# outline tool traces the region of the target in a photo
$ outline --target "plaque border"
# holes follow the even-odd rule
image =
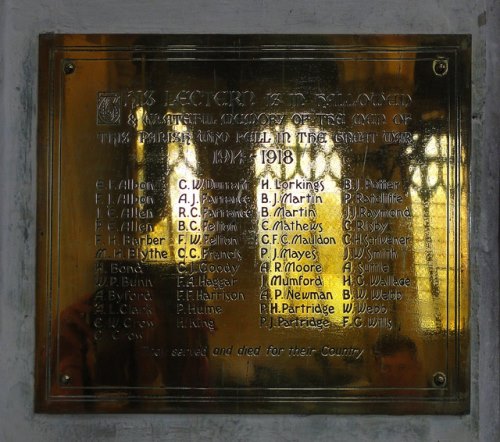
[[[460,304],[463,299],[470,299],[468,212],[461,204],[464,192],[468,207],[471,140],[470,131],[471,35],[401,35],[403,44],[393,46],[373,45],[372,41],[384,35],[177,35],[86,35],[42,34],[40,38],[39,68],[37,178],[38,188],[37,211],[37,258],[36,311],[37,328],[35,360],[36,393],[35,406],[36,412],[87,412],[81,402],[117,401],[116,397],[89,399],[85,396],[50,396],[51,323],[54,299],[60,283],[53,285],[54,275],[59,276],[56,266],[60,244],[55,244],[59,222],[55,220],[54,207],[60,208],[60,190],[61,180],[60,147],[61,120],[57,118],[63,104],[55,102],[57,96],[61,97],[64,63],[80,60],[118,60],[121,55],[136,52],[144,53],[159,60],[182,61],[232,60],[224,56],[229,53],[244,53],[250,61],[255,54],[269,54],[269,60],[290,59],[299,55],[303,61],[313,50],[318,60],[327,59],[334,54],[400,52],[424,53],[454,57],[454,84],[456,156],[453,166],[455,185],[454,266],[455,318],[465,315],[469,324],[469,311],[464,312]],[[272,396],[238,397],[241,388],[227,389],[235,395],[210,398],[190,395],[183,397],[166,395],[153,398],[128,396],[127,400],[132,404],[124,412],[225,413],[310,413],[326,414],[337,413],[350,414],[399,413],[394,404],[423,404],[424,411],[417,409],[410,414],[460,414],[469,412],[470,371],[469,330],[460,330],[457,325],[454,340],[454,360],[455,394],[443,398],[379,397],[355,396],[330,397],[310,395],[300,398],[293,396]],[[295,391],[301,388],[250,388],[252,390]],[[319,44],[329,37],[335,43],[331,45]],[[137,45],[138,38],[152,42],[145,45]],[[356,391],[352,387],[325,389]],[[303,388],[309,392],[326,388]],[[98,58],[106,53],[109,58]],[[87,39],[88,44],[80,44]],[[117,412],[124,413],[120,407]]]

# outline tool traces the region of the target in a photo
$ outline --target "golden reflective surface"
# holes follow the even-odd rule
[[[468,166],[470,111],[470,40],[464,36],[217,36],[60,36],[41,37],[40,74],[37,336],[37,410],[59,412],[186,412],[459,413],[468,411]]]

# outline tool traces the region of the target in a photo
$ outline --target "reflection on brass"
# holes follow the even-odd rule
[[[470,141],[470,39],[466,36],[276,36],[48,35],[40,40],[36,410],[49,412],[466,413],[469,405],[468,172]]]

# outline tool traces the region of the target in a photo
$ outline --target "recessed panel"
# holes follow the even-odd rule
[[[38,171],[37,410],[50,412],[343,413],[459,413],[468,411],[468,176],[470,108],[470,39],[464,36],[172,36],[49,35],[41,37]]]

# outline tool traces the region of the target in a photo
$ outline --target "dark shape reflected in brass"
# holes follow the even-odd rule
[[[38,412],[355,413],[465,413],[469,407],[469,331],[468,190],[470,139],[470,38],[466,36],[289,36],[49,35],[40,38],[36,398]]]

